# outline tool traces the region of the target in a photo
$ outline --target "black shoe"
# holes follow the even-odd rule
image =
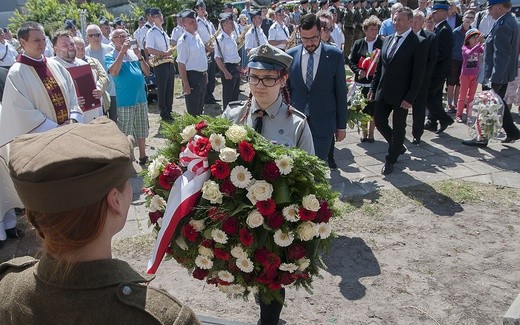
[[[415,145],[418,145],[422,142],[420,138],[413,138],[412,142],[411,143]]]
[[[389,162],[386,162],[382,168],[381,170],[381,174],[383,175],[387,175],[392,173],[394,168],[393,164]]]
[[[375,141],[375,139],[373,138],[367,138],[367,142],[370,143],[374,143]]]
[[[513,137],[508,136],[507,135],[505,139],[500,142],[503,143],[511,143],[515,141],[520,139],[520,135],[516,135],[518,136],[511,136]]]
[[[447,129],[447,127],[453,124],[454,122],[454,120],[450,118],[451,119],[447,122],[441,122],[440,125],[439,129],[434,133],[439,134],[443,132]]]
[[[436,122],[427,121],[424,126],[424,130],[433,131],[431,132],[436,132],[438,127]]]
[[[148,156],[143,156],[145,157],[139,158],[139,165],[143,166],[146,165],[147,161],[148,163]]]
[[[17,226],[16,227],[8,229],[5,229],[6,234],[8,238],[23,238],[25,235],[25,231],[21,228]]]
[[[209,99],[205,101],[205,104],[209,104],[212,105],[217,104],[217,101],[214,99]]]
[[[331,170],[336,170],[338,167],[334,159],[330,160],[328,160],[328,165]]]
[[[406,153],[407,149],[403,144],[403,146],[400,152],[401,155],[405,153]]]
[[[488,144],[488,140],[477,140],[477,138],[472,138],[474,139],[467,139],[462,141],[463,146],[464,145],[476,147],[486,147]]]

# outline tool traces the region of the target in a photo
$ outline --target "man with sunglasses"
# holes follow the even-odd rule
[[[306,115],[308,119],[313,139],[316,156],[329,163],[329,168],[337,168],[335,161],[328,161],[329,150],[335,138],[338,142],[343,140],[346,136],[347,110],[347,95],[345,79],[345,70],[343,53],[337,47],[321,43],[320,31],[322,26],[318,17],[314,14],[310,14],[303,16],[299,27],[302,43],[286,52],[294,59],[289,71],[289,76],[291,99],[291,105]]]

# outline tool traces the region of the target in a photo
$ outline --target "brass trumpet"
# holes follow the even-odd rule
[[[252,28],[253,24],[249,24],[239,36],[237,39],[237,48],[240,49],[244,44],[245,40],[245,36],[248,31]]]

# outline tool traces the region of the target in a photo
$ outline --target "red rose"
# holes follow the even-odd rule
[[[272,199],[268,199],[264,201],[257,201],[256,206],[258,210],[262,215],[266,216],[271,214],[275,212],[276,206],[275,201]]]
[[[218,248],[214,248],[213,250],[214,256],[218,259],[226,261],[231,259],[231,257],[232,257],[230,253],[222,249]]]
[[[298,260],[306,256],[306,252],[304,246],[296,243],[292,243],[288,248],[288,255],[287,255],[290,260]]]
[[[228,164],[220,160],[216,160],[214,164],[212,165],[211,166],[211,173],[215,178],[220,179],[224,179],[230,175],[230,171],[229,166]]]
[[[222,229],[225,233],[229,235],[236,234],[238,231],[238,222],[236,218],[234,217],[229,217],[224,221],[222,225]]]
[[[195,128],[199,134],[201,131],[201,130],[207,127],[207,125],[206,121],[202,121],[198,123],[197,123],[195,127]]]
[[[206,239],[202,241],[201,245],[207,248],[213,248],[215,244],[215,241],[211,239]]]
[[[226,194],[230,196],[233,196],[236,192],[236,188],[233,184],[229,179],[225,179],[222,183],[220,187],[220,191],[224,194]]]
[[[265,248],[260,248],[262,249],[257,249],[254,254],[254,259],[258,261],[266,270],[264,271],[271,270],[277,270],[278,268],[281,264],[281,260],[279,256],[273,253],[267,249]]]
[[[315,219],[317,212],[311,211],[301,207],[298,212],[301,221],[311,221]]]
[[[254,243],[254,239],[252,235],[246,228],[242,228],[239,233],[240,240],[243,245],[245,246],[249,246],[253,244]]]
[[[182,231],[183,235],[188,241],[193,242],[197,239],[198,235],[198,233],[194,228],[193,226],[188,223],[183,226]]]
[[[295,278],[291,273],[287,272],[282,272],[279,278],[279,282],[283,285],[288,285],[292,284],[295,280]]]
[[[149,212],[149,217],[152,224],[157,224],[158,219],[162,217],[163,216],[163,212],[159,211],[154,211],[156,212]]]
[[[208,152],[211,150],[211,144],[208,138],[204,137],[199,137],[196,142],[193,148],[195,154],[202,157],[206,157]]]
[[[278,282],[273,282],[275,281],[268,283],[269,289],[274,291],[282,289],[281,288],[281,284]]]
[[[173,184],[178,177],[182,175],[182,170],[179,166],[174,163],[169,163],[165,168],[163,172],[159,177],[159,182],[162,187],[167,190],[170,190]]]
[[[269,161],[271,162],[268,162],[264,165],[262,175],[264,179],[268,181],[278,179],[280,176],[280,171],[278,167],[274,161]]]
[[[241,158],[246,162],[251,162],[255,156],[255,152],[253,146],[249,143],[245,141],[241,141],[238,145],[238,151],[240,155]]]
[[[266,217],[266,222],[269,227],[273,229],[278,229],[282,226],[283,222],[283,216],[281,212],[277,211],[267,216]]]
[[[267,263],[268,259],[268,257],[271,252],[265,248],[263,248],[255,250],[254,255],[254,259],[263,265],[264,265]]]
[[[203,269],[197,268],[193,271],[192,276],[195,278],[200,280],[204,280],[208,274],[208,271]]]
[[[224,211],[219,209],[216,207],[212,207],[208,209],[208,217],[213,221],[218,221],[227,218],[227,212]]]
[[[317,213],[317,215],[314,221],[317,223],[328,223],[332,215],[332,211],[329,207],[327,201],[324,201],[320,202],[320,208]]]

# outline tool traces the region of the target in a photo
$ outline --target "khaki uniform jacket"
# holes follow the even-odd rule
[[[0,265],[0,324],[146,324],[200,324],[193,311],[165,292],[146,286],[153,276],[143,276],[129,266],[126,262],[114,259],[83,262],[74,267],[63,280],[61,274],[56,274],[56,262],[45,254],[40,261],[27,257],[16,258]]]

